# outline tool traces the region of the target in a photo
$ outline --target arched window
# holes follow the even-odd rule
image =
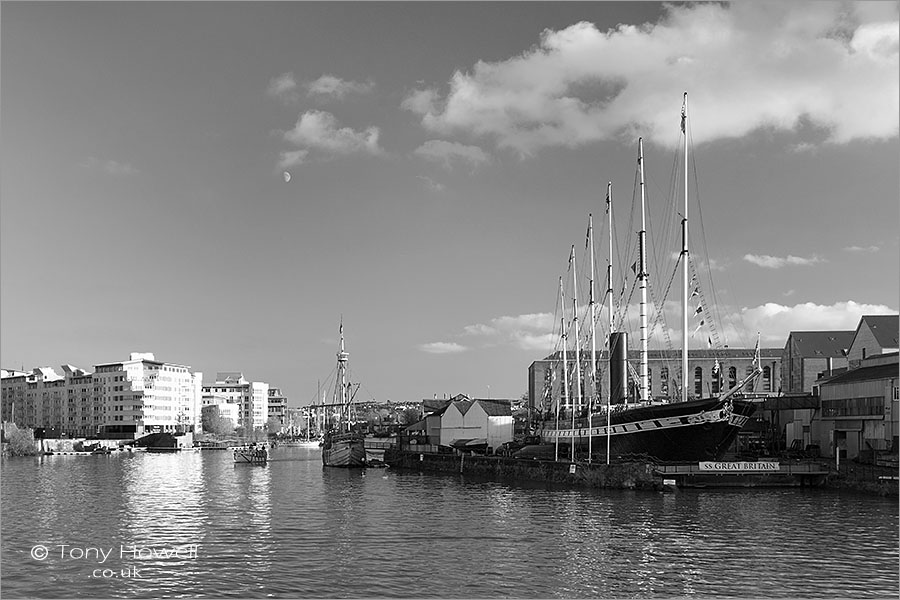
[[[694,390],[697,397],[703,397],[702,378],[702,367],[695,367],[694,378]]]
[[[718,369],[713,368],[712,373],[712,379],[711,390],[713,395],[717,395],[720,391],[720,383],[722,378],[721,367],[720,365]]]
[[[652,375],[652,371],[653,370],[648,367],[647,373],[648,383],[648,393],[650,397],[651,398],[652,398],[653,380]]]
[[[748,382],[748,383],[746,388],[748,392],[753,392],[754,388],[753,381]],[[753,372],[754,368],[752,366],[748,366],[746,369],[746,376],[750,376]]]
[[[660,372],[661,384],[660,386],[661,394],[666,397],[668,396],[668,382],[669,376],[668,371],[668,367],[662,367]]]
[[[763,375],[762,373],[763,381],[763,386],[762,391],[772,391],[771,370],[769,366],[763,367]]]
[[[734,387],[737,383],[737,371],[736,367],[731,366],[728,370],[728,382],[729,388]]]

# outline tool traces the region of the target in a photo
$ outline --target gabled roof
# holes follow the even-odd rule
[[[791,331],[788,339],[793,343],[796,352],[802,358],[834,358],[843,357],[851,345],[856,332],[852,331]]]
[[[473,405],[473,402],[469,400],[458,400],[452,402],[452,405],[457,408],[462,415],[465,415],[468,411]]]
[[[473,402],[479,403],[487,415],[492,416],[511,416],[512,414],[510,400],[497,399],[477,399]]]
[[[423,412],[427,413],[440,411],[441,412],[445,411],[451,402],[451,400],[445,399],[424,399],[422,402]]]
[[[900,315],[869,315],[861,317],[859,325],[855,334],[861,329],[864,322],[871,331],[879,345],[883,349],[887,348],[892,349],[898,348],[898,331],[900,331]]]

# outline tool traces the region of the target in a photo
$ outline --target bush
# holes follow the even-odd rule
[[[6,437],[8,441],[8,448],[10,456],[33,456],[39,454],[39,450],[34,438],[33,430],[29,429],[20,429],[12,424],[6,432]]]

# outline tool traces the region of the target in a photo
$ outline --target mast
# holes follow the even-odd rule
[[[556,403],[556,428],[558,433],[560,424],[560,405],[562,401],[567,394],[568,383],[567,370],[567,356],[566,352],[567,340],[567,335],[565,325],[565,309],[562,277],[560,277],[559,282],[560,304],[563,314],[561,318],[562,363],[563,385]],[[559,460],[559,437],[557,433],[555,444],[555,460]]]
[[[595,273],[594,254],[592,215],[589,214],[588,241],[590,256],[590,283],[589,296],[590,317],[591,325],[590,329],[591,335],[591,379],[592,383],[591,396],[588,402],[588,462],[591,462],[592,452],[592,435],[591,431],[592,423],[592,413],[594,408],[594,404],[598,396],[597,391],[596,342],[595,306],[594,289],[594,277]]]
[[[682,226],[682,240],[683,240],[681,257],[682,263],[682,284],[683,290],[682,307],[682,401],[687,401],[688,397],[687,391],[688,373],[688,309],[689,261],[688,238],[688,164],[686,128],[687,114],[687,92],[684,92],[681,116],[681,128],[683,136],[684,171],[684,200]]]
[[[638,160],[640,171],[641,209],[641,229],[639,233],[639,267],[638,276],[640,284],[641,297],[640,304],[641,357],[640,368],[640,401],[649,401],[648,360],[647,317],[646,311],[647,299],[647,280],[649,276],[646,263],[645,189],[644,166],[643,155],[642,138],[639,138],[639,156]]]
[[[607,277],[608,316],[609,322],[609,341],[613,331],[613,312],[612,308],[613,288],[612,253],[613,249],[612,234],[611,188],[611,182],[608,182],[606,202],[606,210],[608,218],[608,235],[609,239],[608,254]],[[606,454],[607,465],[610,463],[611,401],[612,385],[610,384],[607,394],[607,434],[606,439],[607,443]],[[611,365],[612,358],[610,345],[608,341],[607,345],[608,359]]]
[[[349,358],[349,353],[345,351],[343,329],[342,320],[341,318],[340,329],[340,350],[337,355],[338,363],[338,369],[340,377],[340,396],[339,400],[340,406],[340,416],[341,422],[339,426],[342,431],[345,424],[349,430],[349,422],[350,414],[347,399],[346,365]]]
[[[573,324],[575,355],[575,372],[574,377],[575,395],[575,399],[572,403],[572,409],[571,422],[573,433],[571,443],[571,459],[573,463],[575,459],[575,437],[574,433],[576,422],[576,411],[581,405],[581,383],[580,360],[578,320],[577,293],[577,284],[575,262],[575,247],[573,243],[571,251],[570,263],[572,268],[573,286]]]

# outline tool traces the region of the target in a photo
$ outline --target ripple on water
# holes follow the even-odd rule
[[[680,491],[676,494],[558,489],[535,483],[516,485],[459,476],[397,471],[322,469],[318,449],[277,448],[267,466],[235,465],[227,452],[95,457],[54,457],[2,460],[2,590],[5,597],[227,598],[304,597],[446,597],[618,597],[685,596],[871,598],[896,596],[898,589],[898,508],[895,500],[809,489]],[[138,568],[141,578],[90,578],[95,564],[53,556],[38,562],[28,553],[36,543],[85,547],[179,548],[196,544],[197,556],[155,556],[132,561],[117,555],[105,564],[112,569]]]

